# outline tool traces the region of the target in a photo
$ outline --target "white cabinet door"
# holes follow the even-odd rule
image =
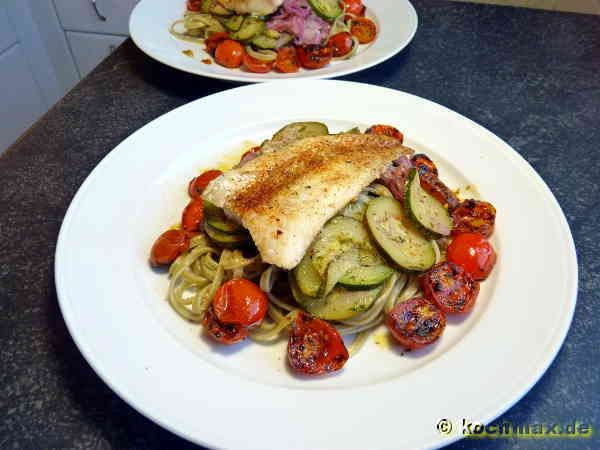
[[[64,30],[129,35],[128,24],[130,14],[138,0],[54,0],[55,6]]]
[[[39,87],[37,85],[25,60],[21,45],[17,44],[0,54],[0,86],[4,87],[0,91],[0,153],[16,140],[34,121],[46,111]]]
[[[12,27],[9,22],[7,14],[4,8],[0,7],[0,52],[7,49],[12,45],[17,42],[17,37]]]
[[[75,62],[81,76],[84,77],[125,40],[127,36],[119,36],[72,32],[66,32],[67,38],[69,42]]]

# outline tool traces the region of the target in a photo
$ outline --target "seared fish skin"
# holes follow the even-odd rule
[[[251,13],[261,15],[267,15],[273,13],[283,2],[283,0],[218,0],[221,5],[227,9],[235,11],[236,13],[243,14]]]
[[[249,232],[264,261],[284,269],[291,269],[297,265],[316,236],[328,220],[360,193],[362,189],[379,177],[395,159],[402,155],[412,154],[412,150],[401,145],[398,140],[386,136],[359,134],[342,134],[306,138],[287,146],[280,151],[269,152],[225,173],[211,182],[202,194],[204,199],[224,209],[230,215],[239,220]]]

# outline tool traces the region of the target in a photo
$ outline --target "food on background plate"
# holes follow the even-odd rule
[[[203,325],[209,337],[223,344],[232,345],[249,337],[258,342],[273,342],[288,333],[288,360],[292,370],[312,376],[337,371],[357,352],[373,329],[384,323],[399,346],[412,351],[438,341],[446,326],[446,314],[463,314],[473,310],[479,291],[479,282],[489,276],[497,257],[488,239],[494,228],[495,210],[491,204],[477,200],[460,200],[438,177],[438,169],[430,158],[403,145],[403,133],[388,125],[373,125],[362,134],[357,128],[333,135],[323,122],[299,122],[286,125],[266,141],[245,153],[237,165],[228,171],[209,170],[192,179],[186,186],[191,199],[183,212],[180,227],[163,232],[151,249],[150,262],[154,265],[169,265],[168,301],[183,318]],[[341,338],[346,334],[355,336],[349,349]]]
[[[213,56],[217,63],[231,69],[242,67],[246,72],[265,73],[273,70],[283,73],[294,73],[302,67],[309,70],[325,67],[333,60],[352,58],[356,53],[360,45],[369,44],[377,38],[377,25],[365,16],[366,8],[360,0],[187,0],[184,18],[174,22],[169,31],[177,38],[192,42],[204,43],[206,51]]]

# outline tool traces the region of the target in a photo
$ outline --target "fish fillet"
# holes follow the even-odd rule
[[[225,173],[211,182],[203,193],[204,199],[224,209],[227,214],[238,220],[248,230],[264,261],[285,269],[291,269],[297,265],[324,224],[380,175],[398,156],[411,154],[412,150],[399,144],[397,140],[386,136],[358,134],[343,134],[305,138],[277,151],[266,153],[242,165]]]
[[[273,13],[283,2],[283,0],[218,0],[221,5],[228,9],[240,14],[245,14],[250,13],[262,15],[267,15]]]

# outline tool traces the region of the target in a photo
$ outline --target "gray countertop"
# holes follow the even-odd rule
[[[600,280],[600,185],[600,16],[592,16],[430,0],[412,0],[420,17],[419,29],[411,45],[390,61],[345,79],[395,88],[436,101],[482,124],[512,145],[544,178],[564,210],[575,239],[580,272],[578,301],[574,320],[561,352],[543,377],[524,398],[499,419],[516,424],[585,422],[596,429],[589,439],[507,440],[470,440],[453,444],[452,449],[533,449],[600,449],[599,302]],[[184,74],[152,61],[127,41],[0,157],[0,343],[0,448],[31,449],[180,449],[196,447],[160,428],[128,406],[99,379],[78,351],[66,329],[57,303],[53,269],[55,244],[62,219],[75,192],[94,166],[118,143],[152,119],[191,100],[238,85]]]

